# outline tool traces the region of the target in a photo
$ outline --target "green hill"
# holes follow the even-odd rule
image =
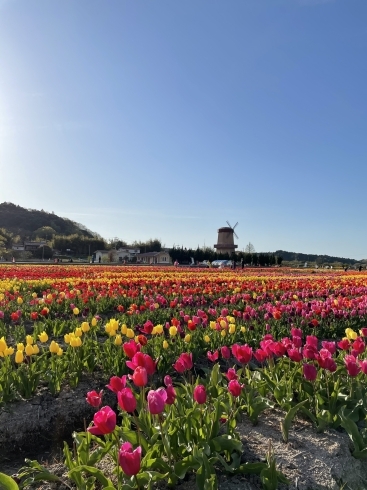
[[[73,235],[75,234],[90,238],[94,237],[95,234],[83,226],[72,221],[66,218],[62,218],[53,213],[49,213],[42,210],[27,209],[9,202],[0,203],[0,228],[4,228],[12,233],[21,237],[21,239],[31,239],[42,234],[42,228],[46,228],[45,232],[49,231],[48,239],[50,239],[52,233],[59,235]]]

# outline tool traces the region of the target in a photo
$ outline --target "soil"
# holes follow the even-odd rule
[[[347,434],[333,430],[318,434],[308,421],[296,418],[289,433],[289,443],[283,443],[280,424],[284,414],[279,410],[274,409],[263,413],[260,417],[258,425],[254,426],[245,416],[238,427],[244,448],[243,461],[253,462],[264,461],[270,440],[276,457],[277,467],[290,481],[290,485],[279,484],[278,489],[301,490],[367,490],[367,463],[356,459],[350,454],[353,447]],[[10,475],[15,474],[24,463],[24,458],[36,459],[57,475],[62,477],[71,488],[71,482],[67,480],[67,471],[61,462],[63,441],[71,442],[71,435],[74,430],[83,430],[93,417],[94,409],[85,402],[85,396],[88,391],[102,389],[106,382],[94,379],[85,378],[74,391],[67,387],[55,398],[46,391],[29,400],[12,403],[0,412],[0,471]],[[237,476],[219,475],[219,486],[220,490],[260,490],[262,486],[260,479],[254,475]],[[181,482],[177,487],[181,490],[194,490],[196,480],[192,477]],[[39,483],[34,487],[42,490],[63,489],[69,487],[59,484]],[[103,403],[116,406],[116,396],[106,389]],[[103,463],[107,468],[111,463],[107,460]],[[165,485],[160,485],[159,489],[164,489]]]

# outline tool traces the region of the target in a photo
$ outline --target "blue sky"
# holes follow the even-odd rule
[[[251,241],[257,251],[285,250],[367,259],[366,193],[367,181],[367,0],[133,0],[0,0],[0,202],[9,201],[28,208],[41,209],[79,221],[106,238],[119,237],[128,242],[158,237],[167,246],[215,245],[218,228],[238,221],[239,250]]]

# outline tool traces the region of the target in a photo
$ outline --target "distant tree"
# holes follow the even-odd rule
[[[246,245],[245,249],[245,253],[252,254],[256,253],[255,248],[251,242],[250,242]]]
[[[278,266],[282,266],[281,265],[283,261],[283,257],[281,256],[277,256],[276,258],[276,262]]]
[[[33,255],[35,258],[42,259],[42,258],[47,259],[52,258],[53,254],[53,252],[52,248],[46,245],[43,245],[39,247],[33,252]]]
[[[56,233],[56,232],[52,227],[48,226],[44,226],[39,228],[33,232],[33,237],[35,238],[46,239],[51,240]]]

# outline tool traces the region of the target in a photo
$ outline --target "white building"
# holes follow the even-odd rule
[[[118,262],[122,262],[126,261],[127,262],[131,261],[133,257],[139,256],[140,249],[130,249],[124,248],[126,249],[122,249],[114,250],[116,249],[108,250],[97,250],[93,255],[95,263]]]

